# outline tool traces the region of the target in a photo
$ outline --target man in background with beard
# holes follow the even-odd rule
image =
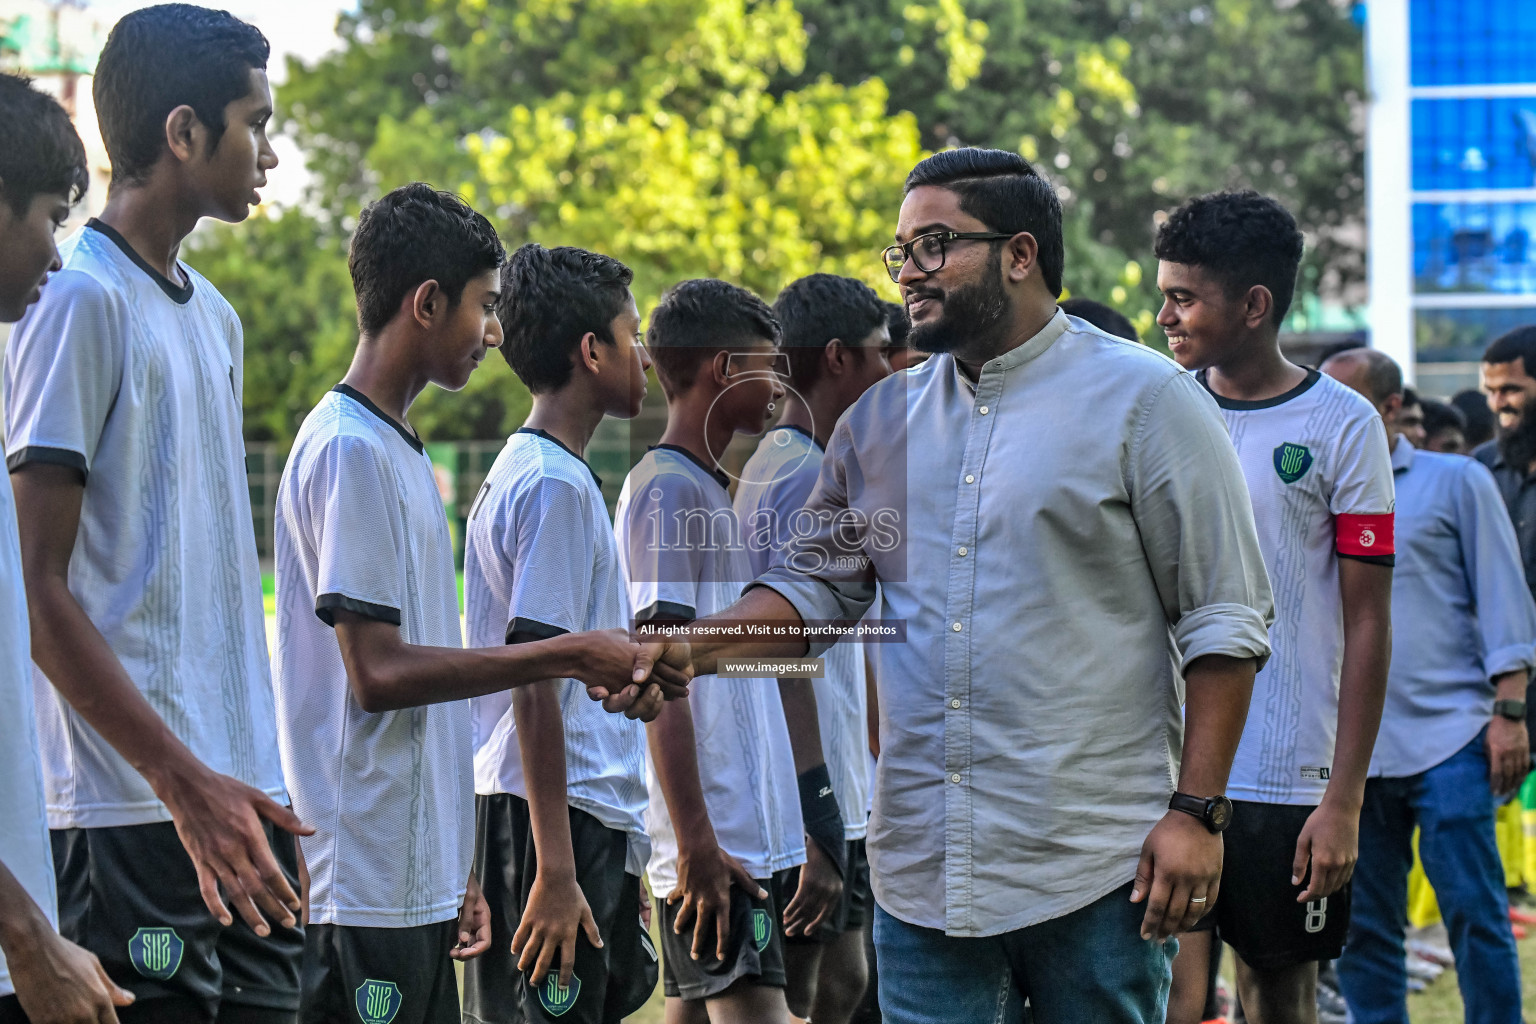
[[[1475,449],[1471,454],[1492,471],[1515,528],[1525,577],[1532,594],[1536,599],[1536,375],[1536,324],[1511,330],[1493,341],[1485,352],[1480,369],[1480,385],[1497,420],[1496,437]],[[1528,732],[1536,735],[1536,692],[1527,691],[1526,716]]]
[[[1527,582],[1536,598],[1536,374],[1536,325],[1515,328],[1493,341],[1485,352],[1480,369],[1481,387],[1497,420],[1496,437],[1475,449],[1472,455],[1492,470],[1516,530]]]
[[[902,642],[868,644],[877,681],[881,744],[869,838],[881,1007],[887,1024],[969,1024],[980,1019],[1017,1023],[1027,997],[1037,1024],[1163,1024],[1174,934],[1191,926],[1216,899],[1230,805],[1223,795],[1258,664],[1267,657],[1272,603],[1246,487],[1216,405],[1193,377],[1153,350],[1103,333],[1057,309],[1064,265],[1060,205],[1051,187],[1017,153],[963,148],[933,155],[912,170],[886,265],[912,317],[911,344],[934,358],[871,386],[830,432],[818,480],[783,555],[733,606],[705,620],[691,647],[698,675],[716,673],[722,658],[820,656],[837,636],[799,633],[801,624],[858,622],[875,605],[881,622],[904,626]],[[779,629],[768,643],[728,639],[722,620],[768,622]],[[1094,430],[1081,429],[1083,409],[1093,409]]]

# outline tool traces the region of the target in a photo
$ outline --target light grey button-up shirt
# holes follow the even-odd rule
[[[1132,880],[1144,837],[1166,811],[1182,746],[1180,667],[1205,654],[1267,657],[1271,598],[1244,479],[1215,404],[1193,377],[1150,349],[1110,337],[1060,312],[1024,345],[986,363],[974,385],[945,354],[873,386],[838,423],[808,506],[821,526],[757,581],[791,600],[804,620],[859,620],[880,592],[882,619],[906,621],[905,643],[874,644],[882,748],[868,842],[874,891],[882,907],[903,921],[962,937],[1000,934],[1071,913]]]

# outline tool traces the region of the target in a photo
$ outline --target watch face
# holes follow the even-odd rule
[[[1217,832],[1224,832],[1231,823],[1232,815],[1232,804],[1226,797],[1217,797],[1209,801],[1207,811],[1208,820],[1212,829]]]

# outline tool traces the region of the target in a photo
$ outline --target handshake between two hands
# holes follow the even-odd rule
[[[604,630],[581,634],[583,670],[573,675],[586,685],[589,698],[601,702],[606,711],[649,722],[658,716],[666,701],[686,697],[694,672],[690,644],[670,639],[641,643],[632,640],[624,630]]]

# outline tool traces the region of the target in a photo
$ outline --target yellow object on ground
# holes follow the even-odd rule
[[[1499,808],[1496,817],[1496,836],[1505,874],[1507,888],[1515,888],[1532,879],[1526,868],[1527,858],[1524,830],[1522,801],[1517,798]]]
[[[1521,817],[1523,841],[1523,862],[1524,878],[1528,889],[1536,892],[1536,772],[1528,776],[1520,792]]]
[[[1436,923],[1440,920],[1440,914],[1435,894],[1425,874],[1418,852],[1419,840],[1419,830],[1415,829],[1412,841],[1413,851],[1413,863],[1408,880],[1408,916],[1411,927],[1420,928]]]

